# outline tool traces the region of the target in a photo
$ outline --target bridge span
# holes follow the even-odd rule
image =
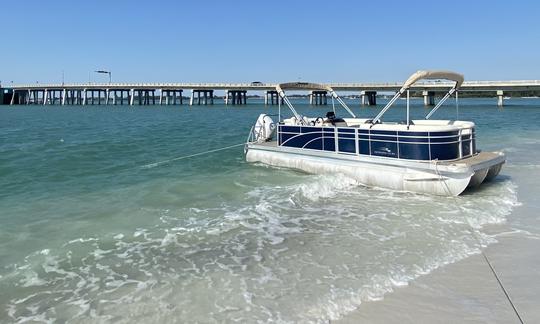
[[[276,84],[253,82],[255,83],[98,83],[76,84],[32,84],[11,86],[1,91],[4,98],[3,102],[12,105],[25,105],[34,104],[49,105],[53,104],[64,105],[90,105],[94,104],[117,105],[147,105],[151,104],[172,105],[179,105],[184,104],[184,91],[190,91],[189,105],[199,104],[213,104],[215,98],[214,91],[219,90],[225,93],[224,100],[225,104],[247,104],[247,91],[263,92],[266,104],[278,104],[278,98],[276,90]],[[489,92],[496,96],[498,105],[503,106],[504,98],[513,92],[533,91],[540,93],[540,80],[515,80],[513,81],[465,81],[459,91],[466,92]],[[327,83],[333,90],[359,94],[362,105],[376,105],[377,92],[395,92],[401,88],[402,83]],[[454,83],[430,81],[416,84],[412,86],[411,90],[421,92],[425,105],[434,105],[436,92],[446,92]],[[316,105],[327,104],[327,93],[323,91],[311,91],[309,95],[310,103]]]

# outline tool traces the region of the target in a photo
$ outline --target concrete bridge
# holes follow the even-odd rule
[[[263,92],[265,97],[265,104],[277,104],[279,99],[275,90],[276,84],[256,82],[252,83],[118,83],[58,84],[33,84],[12,86],[1,91],[4,98],[1,102],[17,105],[39,104],[44,105],[56,104],[61,105],[91,105],[95,104],[118,105],[147,105],[151,104],[172,105],[184,104],[184,91],[190,91],[189,105],[213,104],[215,96],[213,91],[220,90],[225,92],[224,100],[225,104],[240,105],[247,103],[247,91],[254,91]],[[498,106],[503,106],[505,96],[515,91],[533,91],[540,92],[540,80],[524,80],[520,81],[465,81],[459,91],[472,92],[492,92],[497,98]],[[395,92],[401,88],[402,83],[328,83],[335,91],[343,91],[360,95],[362,105],[376,105],[377,92]],[[411,88],[412,91],[421,91],[425,105],[434,105],[436,92],[445,92],[454,84],[447,82],[438,82],[434,81],[414,84]],[[310,104],[319,105],[324,105],[328,103],[326,91],[310,91]]]

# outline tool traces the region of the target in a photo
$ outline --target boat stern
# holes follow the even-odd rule
[[[502,166],[506,161],[506,155],[502,152],[480,152],[480,153],[470,158],[463,160],[471,168],[474,173],[469,182],[467,187],[470,188],[477,187],[483,183],[488,182],[492,180],[501,172]]]

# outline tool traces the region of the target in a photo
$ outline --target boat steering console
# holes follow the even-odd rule
[[[326,113],[326,118],[320,117],[318,117],[313,121],[311,123],[313,126],[317,125],[321,125],[329,123],[333,125],[334,126],[336,126],[336,123],[344,122],[346,121],[342,118],[337,118],[334,112],[330,111]]]

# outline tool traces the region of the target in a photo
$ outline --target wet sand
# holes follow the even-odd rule
[[[516,323],[520,322],[482,255],[478,254],[453,264],[438,269],[409,283],[408,286],[396,288],[392,293],[386,294],[382,300],[362,303],[356,311],[345,316],[336,323]],[[540,248],[540,202],[533,194],[538,191],[537,177],[532,176],[526,171],[520,170],[511,176],[519,183],[518,196],[522,205],[515,208],[504,226],[508,228],[507,232],[496,236],[498,243],[489,246],[484,252],[491,262],[525,324],[526,323],[540,323]]]

